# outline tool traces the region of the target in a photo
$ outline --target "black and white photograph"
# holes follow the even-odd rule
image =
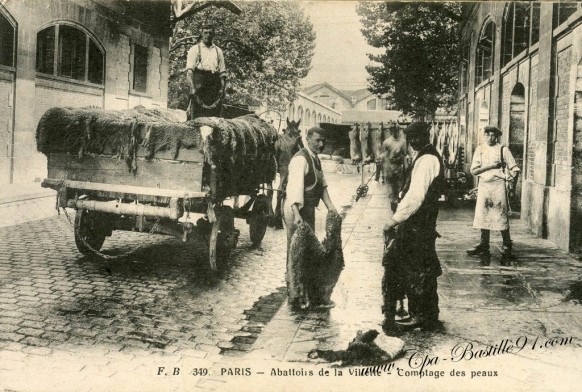
[[[198,0],[0,0],[0,392],[371,391],[577,391],[582,383],[582,1],[504,1]]]

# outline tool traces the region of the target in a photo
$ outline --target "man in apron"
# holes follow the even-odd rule
[[[512,242],[510,236],[508,214],[508,199],[506,182],[514,186],[520,170],[508,148],[499,143],[499,138],[502,133],[496,126],[485,126],[484,131],[486,143],[479,145],[475,151],[471,167],[471,173],[479,178],[478,190],[473,227],[481,230],[481,242],[472,249],[466,251],[473,256],[477,255],[486,257],[490,256],[489,247],[490,230],[501,231],[503,240],[502,251],[502,264],[507,264],[511,256],[512,248]]]
[[[386,334],[391,335],[398,331],[420,328],[424,330],[432,330],[440,326],[437,287],[437,278],[443,273],[436,251],[435,241],[437,237],[436,224],[439,209],[438,201],[444,190],[444,167],[441,156],[430,142],[429,124],[422,122],[413,122],[404,131],[408,144],[414,152],[414,158],[401,192],[402,198],[395,212],[385,223],[384,232],[389,233],[397,226],[399,244],[397,257],[396,265],[385,259],[385,268],[384,285],[403,285],[403,290],[408,298],[409,320],[395,320],[395,301],[400,290],[388,286],[383,289],[384,299],[383,311],[384,315],[383,330]],[[400,274],[404,276],[394,276]]]
[[[189,95],[190,101],[188,111],[188,119],[200,117],[221,117],[222,103],[225,95],[226,83],[226,71],[224,57],[222,50],[212,42],[215,34],[213,27],[207,26],[202,29],[202,39],[188,51],[186,66],[187,70],[187,78],[190,91]]]

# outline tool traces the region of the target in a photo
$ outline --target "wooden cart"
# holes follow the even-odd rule
[[[265,234],[269,217],[270,201],[262,184],[252,184],[246,187],[249,200],[239,208],[226,205],[225,200],[236,195],[225,193],[214,167],[205,162],[203,154],[197,150],[181,149],[175,160],[168,151],[157,153],[155,159],[146,159],[147,154],[141,146],[137,152],[137,170],[134,174],[128,170],[126,162],[114,156],[98,155],[87,155],[80,159],[77,155],[64,153],[48,153],[48,178],[44,179],[42,186],[57,190],[57,203],[60,208],[74,208],[76,212],[74,223],[76,245],[83,255],[98,254],[106,238],[115,230],[133,231],[172,235],[186,241],[190,240],[203,241],[209,268],[214,271],[228,259],[231,250],[236,247],[239,235],[234,223],[235,218],[245,219],[249,226],[250,238],[254,245],[259,245]]]

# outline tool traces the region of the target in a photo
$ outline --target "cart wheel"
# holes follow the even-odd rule
[[[87,246],[87,244],[95,250],[99,251],[103,245],[106,235],[106,230],[104,230],[104,222],[100,219],[100,215],[101,214],[85,210],[76,210],[75,221],[75,242],[78,249],[83,255],[88,256],[94,255],[93,251]]]
[[[231,208],[227,206],[215,207],[215,212],[217,221],[212,224],[208,240],[208,247],[209,265],[212,271],[217,271],[219,267],[224,265],[229,261],[231,250],[235,248],[238,241],[238,230],[235,229],[234,222],[234,214]]]
[[[270,199],[265,195],[258,195],[254,203],[249,220],[249,225],[250,239],[255,246],[261,245],[260,244],[265,235],[267,227],[269,220],[269,209]]]

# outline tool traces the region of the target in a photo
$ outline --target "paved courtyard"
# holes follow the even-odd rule
[[[310,312],[291,312],[285,301],[285,231],[269,229],[261,248],[252,247],[244,221],[236,221],[242,235],[229,265],[217,280],[205,274],[197,248],[168,237],[122,232],[106,240],[103,252],[122,253],[146,241],[146,245],[127,259],[108,261],[85,258],[76,250],[71,227],[64,216],[36,219],[0,228],[0,360],[1,388],[17,391],[64,391],[301,390],[351,390],[365,386],[367,390],[384,390],[387,386],[412,390],[574,390],[582,381],[582,306],[582,264],[546,241],[534,237],[515,219],[511,219],[516,257],[508,267],[500,266],[497,246],[487,264],[464,253],[477,239],[478,233],[471,228],[472,206],[453,208],[443,205],[439,218],[437,247],[445,271],[438,281],[443,331],[434,332],[411,331],[389,342],[404,344],[405,351],[393,364],[389,372],[376,377],[354,375],[357,368],[338,368],[308,357],[310,349],[345,349],[358,330],[381,329],[382,227],[388,208],[383,186],[371,182],[369,195],[355,203],[352,196],[361,179],[355,175],[328,174],[332,196],[345,215],[341,233],[346,264],[332,298],[336,304],[335,308]],[[504,340],[522,349],[500,354],[467,359],[470,352],[502,345]],[[318,211],[318,234],[322,236],[323,211]],[[418,376],[419,365],[431,373]],[[501,241],[492,235],[494,246]]]

